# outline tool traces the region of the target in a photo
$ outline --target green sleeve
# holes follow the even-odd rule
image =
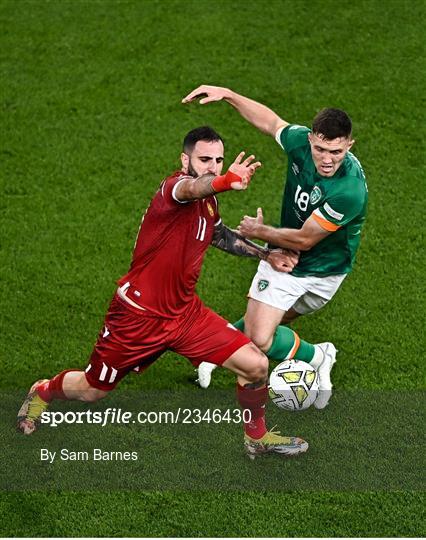
[[[295,124],[291,124],[279,132],[278,131],[276,140],[285,151],[289,154],[294,150],[299,147],[306,145],[307,141],[307,135],[310,131],[309,128]]]
[[[347,224],[357,217],[363,214],[366,200],[366,194],[360,181],[356,179],[355,185],[347,186],[343,189],[329,195],[321,206],[317,209],[327,221],[339,226],[343,226]]]

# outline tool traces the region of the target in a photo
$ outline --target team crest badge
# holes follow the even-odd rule
[[[310,198],[310,202],[313,206],[314,205],[317,203],[318,203],[322,196],[322,193],[319,187],[318,186],[314,186],[313,190],[311,191]]]
[[[207,205],[208,211],[211,217],[215,216],[214,215],[214,211],[210,203],[208,201]]]
[[[260,280],[259,280],[257,285],[259,292],[261,292],[265,290],[269,285],[269,281],[262,279]]]

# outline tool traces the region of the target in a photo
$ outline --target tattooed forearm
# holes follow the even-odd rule
[[[271,250],[262,247],[244,238],[237,232],[227,227],[222,222],[216,226],[212,241],[212,245],[219,249],[225,251],[234,255],[250,257],[266,260]]]
[[[209,173],[199,177],[194,181],[197,191],[197,198],[203,198],[207,196],[211,195],[215,193],[215,191],[211,185],[213,180],[216,175]]]
[[[178,184],[175,194],[178,200],[183,201],[187,201],[201,199],[215,193],[215,192],[211,185],[212,181],[215,177],[215,175],[209,173],[196,178],[188,177]]]

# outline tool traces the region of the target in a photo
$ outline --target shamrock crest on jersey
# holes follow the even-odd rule
[[[322,196],[322,193],[320,188],[318,187],[320,186],[314,186],[310,194],[310,204],[313,205],[314,205],[319,202]]]

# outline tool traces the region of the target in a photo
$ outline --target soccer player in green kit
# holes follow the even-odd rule
[[[280,274],[262,261],[251,285],[246,315],[234,325],[244,331],[269,358],[280,359],[290,357],[309,362],[319,371],[320,393],[314,405],[319,409],[325,408],[330,398],[332,387],[330,373],[336,358],[336,349],[332,343],[313,345],[299,341],[296,334],[281,324],[287,324],[300,315],[314,312],[324,306],[332,297],[352,267],[360,239],[360,233],[365,218],[368,196],[364,173],[358,160],[350,151],[353,144],[351,119],[344,111],[337,109],[323,109],[314,119],[312,129],[287,122],[266,106],[225,88],[203,85],[194,90],[183,99],[184,104],[200,98],[200,104],[223,100],[228,102],[248,121],[264,133],[271,135],[288,155],[288,169],[281,214],[281,229],[263,224],[262,209],[258,209],[256,217],[245,216],[237,230],[247,238],[263,240],[272,245],[301,252],[299,262],[290,274]],[[210,364],[202,363],[199,368],[199,382],[202,387],[209,386],[212,368]]]

